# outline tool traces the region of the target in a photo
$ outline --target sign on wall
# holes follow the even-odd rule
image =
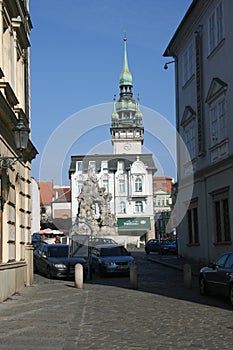
[[[151,229],[150,218],[151,217],[141,217],[139,218],[118,218],[117,221],[118,226],[118,230],[149,230]]]

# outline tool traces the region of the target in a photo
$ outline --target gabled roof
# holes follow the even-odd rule
[[[46,205],[51,204],[53,197],[53,182],[41,182],[37,181],[38,184],[40,189],[40,205]]]

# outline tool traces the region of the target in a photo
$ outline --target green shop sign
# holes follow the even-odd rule
[[[151,227],[150,222],[150,218],[148,217],[141,217],[139,218],[119,218],[117,219],[118,225],[118,229],[121,230],[149,230]]]

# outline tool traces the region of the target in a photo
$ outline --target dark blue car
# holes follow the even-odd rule
[[[49,278],[55,277],[58,278],[74,278],[75,272],[75,264],[82,264],[83,267],[84,281],[86,277],[88,272],[88,264],[86,259],[77,257],[69,257],[69,245],[63,244],[44,244],[34,251],[34,271],[45,275]]]
[[[146,254],[150,254],[152,252],[156,252],[162,254],[177,254],[177,244],[175,240],[170,240],[168,239],[166,240],[152,239],[146,242],[145,249]]]

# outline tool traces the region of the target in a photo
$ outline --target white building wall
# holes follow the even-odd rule
[[[31,189],[32,193],[32,204],[31,223],[31,234],[35,233],[33,232],[38,232],[40,229],[40,192],[39,187],[37,182],[33,177],[32,180],[32,185]]]
[[[95,174],[98,180],[99,186],[103,188],[103,180],[108,178],[109,187],[109,191],[112,195],[112,199],[110,203],[110,207],[111,213],[115,214],[117,218],[137,217],[146,216],[151,218],[151,231],[150,236],[154,234],[153,200],[153,188],[152,184],[153,180],[153,175],[152,171],[147,171],[146,166],[140,161],[136,161],[132,164],[131,171],[123,171],[119,170],[115,173],[102,170],[98,173]],[[77,185],[78,181],[86,181],[88,174],[75,171],[71,176],[71,183],[72,203],[71,201],[72,215],[73,219],[76,218],[78,211],[78,187]],[[137,176],[142,177],[142,192],[135,192],[135,179]],[[135,201],[142,201],[143,212],[139,213],[135,210]],[[125,180],[125,193],[120,193],[119,183],[120,178]],[[126,207],[126,213],[120,213],[120,202],[124,200]]]

